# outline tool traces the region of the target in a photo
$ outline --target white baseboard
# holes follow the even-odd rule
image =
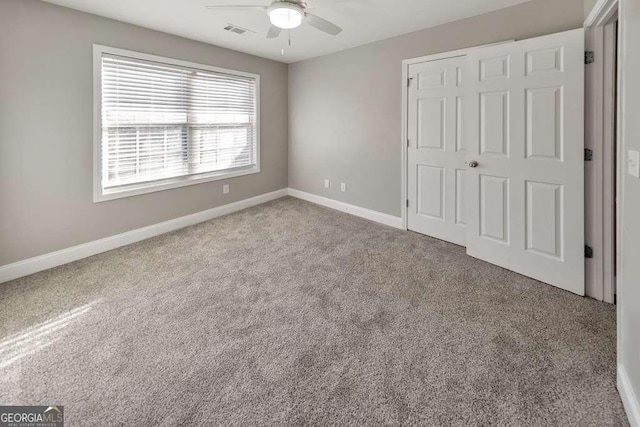
[[[640,427],[640,402],[632,387],[631,383],[626,373],[626,371],[623,365],[618,365],[617,376],[617,386],[631,427]]]
[[[0,266],[0,283],[15,279],[48,269],[94,255],[114,249],[172,231],[261,204],[273,200],[286,196],[288,192],[287,188],[279,190],[210,209],[123,233],[46,254],[10,264]]]
[[[402,218],[349,204],[309,193],[289,188],[288,193],[290,196],[324,206],[333,209],[347,213],[399,229],[403,229]]]
[[[402,229],[402,222],[401,218],[319,196],[293,189],[282,189],[276,191],[196,213],[130,231],[57,251],[9,264],[0,267],[0,283],[9,281],[91,256],[179,229],[254,206],[289,195],[314,203],[393,227]]]

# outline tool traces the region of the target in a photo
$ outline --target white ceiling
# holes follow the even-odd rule
[[[283,31],[279,38],[270,40],[265,37],[270,24],[266,13],[259,11],[234,11],[206,10],[204,5],[245,4],[268,5],[271,0],[44,0],[52,3],[168,33],[283,62],[290,63],[323,55],[403,34],[522,3],[529,0],[308,0],[308,8],[314,8],[313,12],[343,28],[343,32],[336,36],[327,35],[304,23],[301,27],[291,31],[291,48],[287,44],[287,30]],[[255,31],[253,35],[246,37],[222,30],[229,23]],[[286,54],[280,54],[283,47]]]

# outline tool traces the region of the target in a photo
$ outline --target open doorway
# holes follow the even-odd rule
[[[618,0],[603,0],[598,2],[585,22],[587,47],[585,55],[586,69],[585,137],[586,227],[586,295],[615,305],[616,301],[617,250],[618,186],[619,156],[618,141]]]

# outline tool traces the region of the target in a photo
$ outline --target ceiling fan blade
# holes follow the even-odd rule
[[[267,6],[257,5],[208,5],[205,9],[212,10],[267,10],[268,8]]]
[[[267,34],[267,38],[270,39],[275,38],[279,36],[281,32],[281,28],[278,27],[274,25],[271,25],[269,29]]]
[[[318,16],[310,13],[305,13],[305,20],[312,26],[322,31],[331,35],[336,35],[340,33],[343,29],[336,25]]]

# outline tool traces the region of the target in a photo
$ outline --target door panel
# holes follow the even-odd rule
[[[527,158],[545,158],[558,160],[562,160],[561,156],[562,150],[562,134],[561,130],[562,108],[562,87],[551,87],[549,88],[526,89],[526,154]]]
[[[444,187],[445,183],[444,178],[444,169],[440,167],[436,167],[423,165],[418,165],[418,214],[426,216],[440,220],[444,220],[444,198],[445,192]]]
[[[478,161],[477,167],[466,169],[469,193],[467,251],[470,255],[579,294],[584,295],[584,210],[583,111],[584,37],[582,29],[475,50],[468,55],[468,91],[469,103],[467,113],[468,161]]]
[[[563,237],[561,233],[563,197],[562,191],[563,187],[560,185],[545,183],[526,181],[526,209],[525,213],[526,231],[526,249],[540,254],[544,254],[558,259],[562,259],[562,241]]]
[[[408,229],[461,245],[465,245],[467,192],[466,175],[466,131],[464,119],[466,100],[463,90],[464,76],[466,64],[464,56],[450,59],[427,62],[410,66],[409,75],[412,79],[408,91],[408,197],[409,201],[408,216]]]
[[[467,173],[466,169],[456,169],[456,216],[455,223],[461,225],[467,225],[467,216],[466,212],[467,208]]]
[[[428,69],[424,71],[417,74],[418,86],[418,90],[433,89],[441,89],[445,87],[445,69]]]
[[[509,92],[488,92],[480,94],[480,153],[508,156],[508,139],[509,117],[508,98]]]
[[[495,57],[482,58],[479,63],[480,73],[480,81],[486,81],[507,79],[509,76],[509,56],[497,56]]]
[[[485,238],[507,244],[509,243],[508,208],[509,204],[508,179],[504,177],[500,177],[484,175],[480,175],[480,235]]]
[[[418,100],[418,112],[419,116],[418,129],[418,148],[444,149],[445,125],[445,108],[446,98],[426,98]]]
[[[456,136],[456,151],[460,152],[466,150],[466,142],[464,126],[465,126],[464,119],[465,117],[466,99],[464,96],[457,96],[456,99],[455,128]]]
[[[526,75],[528,76],[541,73],[562,72],[562,51],[560,47],[556,47],[552,48],[526,52]]]

